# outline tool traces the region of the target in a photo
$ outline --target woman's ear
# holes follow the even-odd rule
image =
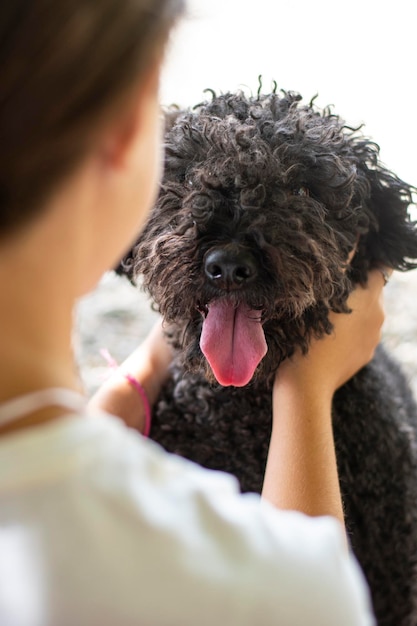
[[[156,198],[161,171],[161,123],[158,96],[158,70],[153,74],[149,74],[147,81],[143,82],[125,105],[119,109],[102,133],[90,158],[89,181],[90,197],[89,210],[84,212],[84,231],[92,249],[90,255],[101,272],[114,266],[136,239],[145,222],[151,207]]]
[[[159,87],[159,76],[160,68],[159,63],[154,65],[140,85],[119,108],[113,117],[113,121],[109,125],[107,130],[104,134],[100,143],[99,155],[105,168],[124,169],[129,163],[131,158],[137,151],[139,146],[148,140],[147,136],[153,127],[152,120],[154,116]]]
[[[128,116],[126,116],[115,125],[110,130],[102,144],[99,154],[99,156],[106,171],[113,169],[118,170],[124,168],[128,162],[130,152],[141,125],[140,122],[140,111],[133,112]]]

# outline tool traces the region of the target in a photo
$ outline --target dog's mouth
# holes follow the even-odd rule
[[[216,380],[223,386],[232,386],[241,387],[247,385],[252,378],[258,365],[265,355],[268,349],[261,321],[262,311],[252,309],[242,302],[238,304],[227,298],[219,298],[200,309],[204,319],[200,340],[200,347],[211,368]]]

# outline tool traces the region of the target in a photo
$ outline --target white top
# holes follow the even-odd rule
[[[370,613],[368,594],[358,565],[344,550],[340,525],[330,518],[311,519],[299,513],[277,511],[254,494],[240,496],[235,479],[219,472],[210,472],[162,450],[159,446],[130,430],[119,420],[102,412],[95,415],[68,415],[46,424],[0,437],[0,626],[307,626],[368,626],[375,623]]]

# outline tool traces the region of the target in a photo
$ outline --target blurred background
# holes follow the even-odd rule
[[[256,92],[258,88],[258,75],[262,75],[265,93],[271,90],[273,81],[277,82],[279,89],[301,92],[307,103],[316,93],[318,106],[334,105],[336,111],[352,125],[364,123],[366,132],[381,145],[381,159],[404,180],[414,183],[417,177],[415,147],[417,143],[417,128],[416,33],[413,3],[408,0],[381,2],[377,0],[314,0],[188,0],[188,15],[173,34],[161,86],[161,99],[164,104],[194,105],[208,96],[202,93],[207,88],[224,92],[244,88]]]
[[[258,76],[262,75],[263,93],[271,92],[275,80],[279,89],[298,91],[307,103],[317,93],[316,103],[322,107],[329,105],[352,126],[364,124],[364,133],[380,145],[382,161],[401,178],[412,184],[417,184],[417,98],[414,5],[408,0],[385,3],[375,0],[353,0],[342,2],[320,0],[188,0],[188,13],[173,33],[161,81],[161,102],[165,105],[192,106],[211,96],[203,91],[209,87],[218,93],[242,89],[256,94],[258,88]],[[155,317],[144,295],[123,279],[107,273],[94,292],[82,299],[77,310],[77,331],[74,339],[80,369],[87,391],[92,392],[108,373],[99,349],[106,347],[118,361],[124,359],[147,332]],[[385,289],[387,319],[384,328],[384,340],[400,360],[417,393],[417,271],[406,274],[395,274]]]

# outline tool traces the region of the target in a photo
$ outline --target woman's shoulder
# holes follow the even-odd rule
[[[371,624],[366,589],[356,562],[346,553],[339,524],[330,518],[312,519],[295,512],[278,511],[254,494],[240,495],[236,480],[225,473],[209,471],[163,450],[160,446],[128,428],[118,419],[103,413],[70,416],[10,444],[23,462],[20,474],[9,481],[9,497],[16,523],[36,526],[49,539],[43,548],[51,570],[74,582],[69,568],[77,567],[89,572],[99,586],[111,594],[116,607],[118,595],[134,614],[149,608],[149,620],[158,625],[167,611],[176,618],[171,623],[210,623],[216,618],[231,625],[252,622],[241,617],[246,614],[257,615],[258,624],[274,624],[279,614],[281,624],[367,624]],[[0,499],[2,503],[2,482],[0,478]],[[63,551],[66,565],[62,571]]]

